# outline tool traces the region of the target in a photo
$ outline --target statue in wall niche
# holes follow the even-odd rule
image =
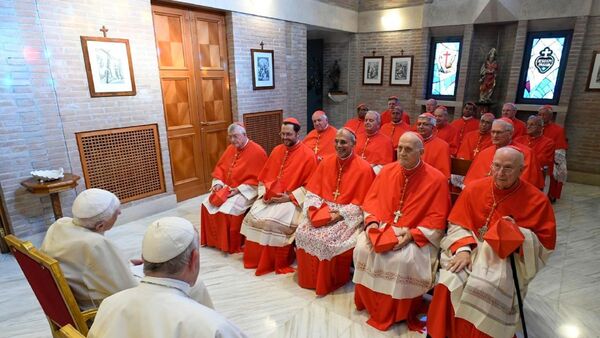
[[[341,74],[341,70],[337,60],[334,60],[334,64],[331,67],[328,72],[328,79],[330,84],[329,91],[330,92],[339,92],[339,83]]]
[[[484,103],[490,103],[491,99],[496,83],[496,78],[498,70],[498,66],[496,58],[497,52],[496,48],[491,48],[487,55],[485,62],[482,65],[480,71],[480,95],[479,102]]]

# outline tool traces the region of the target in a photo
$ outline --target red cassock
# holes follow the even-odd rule
[[[282,174],[280,180],[283,184],[282,189],[291,196],[291,192],[300,187],[305,186],[317,166],[316,158],[313,151],[302,142],[298,142],[297,144],[289,148],[282,144],[274,148],[264,166],[258,177],[258,181],[262,183],[277,181],[280,170]],[[261,275],[274,270],[279,273],[287,273],[292,268],[288,267],[293,263],[295,255],[292,244],[280,247],[276,247],[260,244],[254,241],[246,240],[243,259],[245,268],[257,268],[256,274]],[[293,200],[294,204],[298,203]]]
[[[520,143],[512,142],[511,145],[517,147],[524,154],[525,166],[520,178],[532,184],[540,189],[544,189],[544,179],[542,170],[537,158],[530,148]],[[467,187],[471,182],[484,177],[489,176],[493,159],[497,148],[496,146],[492,146],[485,149],[475,157],[464,180],[464,183]]]
[[[233,145],[229,145],[217,163],[212,173],[213,178],[221,181],[227,186],[231,188],[236,188],[242,185],[247,185],[255,187],[258,185],[258,176],[262,168],[262,164],[268,159],[264,149],[260,145],[250,140],[242,150],[238,150]],[[222,251],[230,253],[241,252],[241,246],[243,242],[243,237],[240,233],[240,229],[245,213],[238,215],[233,215],[221,212],[210,214],[203,204],[201,207],[201,245],[204,246],[216,247]]]
[[[500,201],[488,224],[493,224],[504,216],[511,216],[519,227],[526,228],[534,232],[543,246],[550,250],[554,249],[556,241],[556,224],[553,210],[547,198],[534,186],[522,180],[512,188],[501,190],[494,187],[492,176],[475,181],[463,190],[448,217],[448,221],[452,223],[477,233],[481,226],[485,224],[495,197],[495,201]],[[465,338],[486,338],[491,337],[480,331],[469,322],[463,319],[455,317],[448,288],[442,284],[437,284],[434,290],[434,296],[429,307],[427,325],[429,335],[434,338]],[[458,240],[451,245],[450,249],[454,254],[458,248],[469,245],[476,246],[476,241],[471,235]],[[524,203],[528,206],[523,207]]]
[[[464,116],[460,118],[455,120],[451,124],[457,131],[458,137],[458,141],[457,148],[459,151],[464,139],[469,132],[478,130],[479,126],[479,121],[473,117],[465,119]]]
[[[381,125],[387,124],[392,122],[392,110],[390,109],[386,109],[385,111],[381,113]],[[410,126],[410,118],[409,114],[405,111],[403,111],[401,118],[401,120],[405,123]]]
[[[456,156],[458,158],[470,160],[473,160],[474,157],[483,150],[493,145],[491,139],[491,133],[480,134],[479,130],[475,130],[470,132],[465,136]]]
[[[450,147],[450,154],[455,155],[458,149],[458,131],[451,125],[447,125],[441,128],[436,127],[436,136],[440,139],[445,141]]]
[[[543,135],[555,141],[556,149],[561,149],[568,150],[568,145],[567,140],[565,136],[565,132],[564,128],[553,122],[549,122],[543,129]],[[551,198],[560,198],[561,193],[563,184],[564,183],[556,181],[550,171],[550,188],[548,194]]]
[[[416,245],[421,248],[431,244],[428,239],[418,227],[425,228],[444,232],[446,225],[446,219],[450,209],[449,188],[446,177],[430,165],[421,161],[417,168],[407,171],[397,162],[384,167],[373,183],[363,202],[363,210],[370,215],[365,220],[365,224],[372,222],[385,223],[394,223],[395,213],[399,207],[406,175],[409,179],[405,192],[402,210],[403,215],[395,226],[400,227],[408,227]],[[363,262],[358,262],[355,254],[355,287],[355,305],[359,311],[365,309],[369,312],[370,318],[367,323],[380,330],[386,330],[394,323],[406,320],[410,330],[419,330],[424,327],[415,316],[425,311],[422,295],[414,298],[402,299],[394,298],[390,295],[374,291],[357,281]],[[386,255],[403,254],[403,249],[375,255]],[[401,276],[408,278],[413,276]],[[366,271],[361,274],[370,273]],[[399,274],[397,278],[402,279]]]
[[[449,179],[451,174],[451,161],[450,156],[451,156],[449,144],[434,135],[424,142],[424,153],[422,157],[422,160],[440,171]]]
[[[336,156],[331,156],[322,160],[306,187],[308,191],[322,198],[328,202],[343,205],[351,204],[361,206],[364,198],[375,176],[368,162],[353,154],[348,158],[342,161]],[[303,288],[315,289],[317,295],[323,296],[346,284],[350,279],[350,266],[352,262],[352,248],[334,257],[330,260],[322,260],[304,250],[298,243],[302,242],[297,237],[298,283]],[[341,178],[338,184],[339,165],[343,166]],[[339,185],[339,191],[336,199],[334,193]]]
[[[391,139],[379,131],[370,137],[365,133],[361,135],[357,135],[357,142],[354,150],[358,156],[363,158],[372,165],[384,165],[393,161],[393,147]]]
[[[392,141],[394,151],[398,145],[399,139],[405,131],[410,131],[410,124],[402,121],[399,123],[394,123],[390,122],[383,125],[380,130],[380,133],[389,137]]]
[[[515,138],[515,142],[523,144],[527,146],[534,152],[537,159],[539,163],[542,167],[547,167],[547,174],[552,175],[552,171],[554,163],[554,159],[555,145],[554,141],[542,135],[534,138],[527,135]]]
[[[511,119],[513,123],[513,127],[514,131],[512,136],[513,140],[520,136],[526,135],[526,129],[527,131],[526,123],[519,119],[515,118]]]
[[[344,126],[350,128],[355,134],[358,138],[361,135],[365,135],[366,131],[364,125],[364,119],[354,118],[349,120],[348,120]]]
[[[328,125],[326,129],[321,132],[319,132],[315,129],[307,134],[303,141],[315,154],[319,158],[323,158],[327,156],[335,153],[335,147],[334,145],[337,129],[330,125]]]

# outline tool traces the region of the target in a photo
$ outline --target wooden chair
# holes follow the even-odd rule
[[[58,331],[58,337],[63,338],[85,338],[85,336],[75,329],[71,324],[68,324],[64,326]]]
[[[13,235],[9,235],[4,238],[16,259],[39,302],[49,322],[53,336],[56,338],[60,337],[58,331],[64,326],[70,324],[84,336],[87,335],[89,328],[87,322],[95,317],[97,309],[91,309],[82,312],[79,308],[59,265],[59,262],[40,251],[35,248],[31,242],[27,241],[22,241]]]
[[[469,169],[472,162],[471,160],[460,159],[456,158],[451,158],[451,174],[456,175],[465,176]],[[460,193],[459,189],[455,187],[452,187],[451,192],[451,198],[452,204],[454,204]]]

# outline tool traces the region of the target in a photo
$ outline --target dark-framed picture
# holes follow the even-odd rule
[[[88,82],[89,89],[91,97],[124,96],[132,96],[136,95],[136,90],[130,50],[128,39],[122,39],[112,38],[80,36],[81,41]]]
[[[275,89],[274,59],[274,50],[251,49],[253,89],[255,90],[270,89]]]
[[[401,86],[410,86],[412,81],[412,70],[413,56],[391,56],[390,77],[390,85]]]
[[[555,105],[559,102],[570,46],[573,30],[561,31],[530,32],[527,36],[524,52],[523,60],[516,99],[517,103],[534,104],[546,104]]]
[[[440,38],[433,38],[431,41],[428,78],[427,87],[427,98],[454,100],[456,97],[457,86],[459,74],[459,68],[461,57],[462,37],[442,37]]]
[[[384,56],[372,56],[370,57],[363,57],[363,85],[382,85],[382,80],[383,62]]]
[[[600,91],[600,54],[598,51],[594,51],[591,63],[590,68],[588,79],[588,85],[586,90],[591,91]]]

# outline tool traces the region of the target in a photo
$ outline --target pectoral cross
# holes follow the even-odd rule
[[[399,219],[403,216],[402,212],[399,210],[398,210],[394,212],[395,218],[394,216],[394,221],[392,222],[397,223]]]
[[[317,154],[319,150],[318,145],[319,144],[315,145],[314,149],[313,149],[315,154]]]
[[[342,193],[339,192],[339,189],[335,189],[337,190],[333,193],[334,199],[334,201],[337,200],[338,196]]]
[[[478,232],[479,236],[478,236],[480,240],[483,240],[483,237],[488,230],[488,228],[487,224],[483,226],[478,230]]]

